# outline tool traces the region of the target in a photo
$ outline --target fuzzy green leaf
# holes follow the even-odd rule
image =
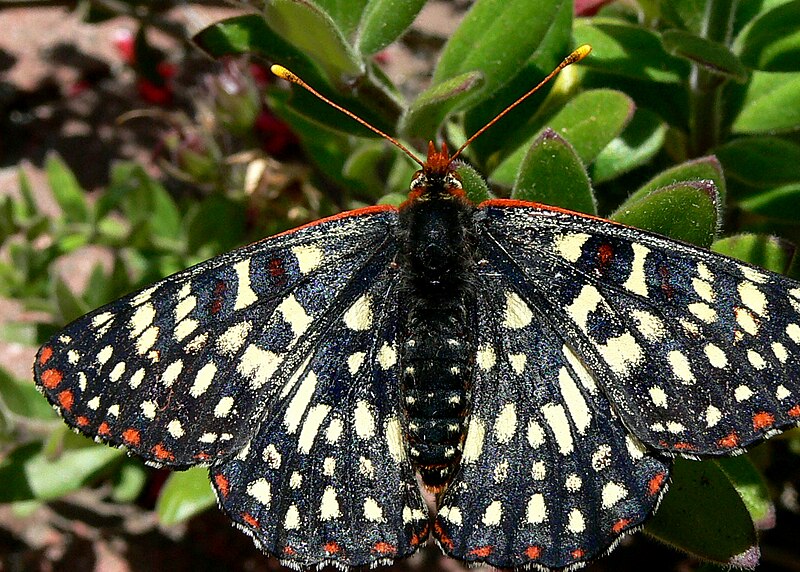
[[[795,183],[766,191],[740,201],[740,209],[776,219],[797,222],[800,218],[800,183]]]
[[[747,508],[728,477],[715,461],[699,462],[676,459],[673,471],[673,482],[658,511],[645,527],[646,532],[664,542],[703,559],[721,564],[748,563],[746,555],[750,555],[757,545],[756,531]]]
[[[124,459],[121,466],[115,476],[115,480],[111,496],[115,502],[122,503],[132,503],[138,498],[147,483],[148,474],[141,462],[131,459]]]
[[[642,166],[655,156],[664,144],[667,131],[667,126],[657,115],[646,109],[638,109],[631,121],[622,133],[614,139],[599,153],[592,166],[591,173],[591,178],[595,185],[614,178],[635,168]]]
[[[173,473],[169,476],[161,491],[156,504],[156,512],[161,523],[165,525],[171,525],[183,522],[215,505],[216,501],[214,494],[210,486],[207,469],[202,467],[195,467],[186,471]]]
[[[775,508],[772,502],[767,484],[763,476],[749,458],[745,455],[740,455],[735,457],[716,459],[717,465],[726,475],[740,496],[752,519],[757,529],[764,530],[772,528],[775,523]]]
[[[746,82],[748,75],[748,71],[739,59],[724,45],[708,40],[687,32],[676,30],[668,30],[663,33],[661,38],[666,51],[671,54],[681,57],[691,62],[698,64],[712,73],[730,78],[741,83]]]
[[[755,187],[772,187],[800,181],[800,145],[784,139],[768,136],[751,136],[733,140],[717,148],[715,154],[721,162],[727,177]]]
[[[411,24],[427,0],[370,0],[362,12],[361,19],[358,25],[356,47],[361,54],[367,56],[378,52],[396,40]]]
[[[688,75],[690,67],[687,62],[666,53],[658,36],[644,28],[614,21],[596,20],[576,20],[574,31],[575,42],[580,44],[587,43],[593,46],[593,53],[581,63],[586,67],[591,69],[641,80],[666,83],[682,83]]]
[[[401,120],[399,131],[406,137],[418,136],[432,138],[446,115],[483,86],[484,80],[482,74],[476,71],[471,71],[435,84],[420,94],[408,109],[406,113]]]
[[[757,234],[738,234],[717,240],[711,245],[711,250],[770,270],[779,273],[786,273],[789,269],[796,252],[796,248],[792,243],[773,236]]]
[[[657,189],[633,201],[629,200],[608,218],[626,225],[648,230],[707,248],[715,238],[720,224],[719,195],[713,182],[708,180],[702,181],[684,181]]]
[[[794,0],[765,11],[751,21],[736,39],[734,46],[739,52],[740,58],[745,65],[764,71],[800,71],[800,1]]]
[[[642,197],[659,188],[676,183],[686,181],[699,181],[708,180],[712,181],[723,202],[726,192],[726,185],[722,167],[715,156],[706,156],[671,167],[657,174],[626,199],[621,208],[625,208],[627,203],[637,201]]]
[[[471,166],[465,163],[457,166],[457,173],[461,176],[464,189],[468,199],[475,204],[479,204],[484,201],[494,198],[486,182],[479,172]]]
[[[570,142],[578,156],[585,165],[590,164],[605,146],[621,133],[632,117],[635,108],[632,99],[621,92],[605,89],[585,91],[572,99],[556,114],[546,122],[547,126]],[[521,163],[528,150],[539,135],[508,156],[491,174],[491,181],[502,184],[511,185],[515,179]]]
[[[746,89],[742,106],[732,125],[733,133],[766,134],[794,131],[800,128],[800,72],[785,73],[773,72],[753,72],[751,81]]]
[[[54,420],[54,411],[30,381],[23,381],[16,379],[4,369],[0,368],[0,399],[9,411],[17,416],[43,420]]]
[[[511,193],[511,198],[542,203],[590,214],[597,214],[597,206],[588,176],[581,161],[570,144],[551,129],[546,129],[534,142],[522,163]]]
[[[46,171],[49,185],[56,201],[64,213],[65,219],[69,222],[88,222],[90,214],[84,191],[71,171],[61,158],[51,153],[46,162]]]
[[[363,17],[364,12],[368,7],[370,0],[312,0],[316,5],[327,13],[341,31],[344,36],[350,38],[355,31],[359,24],[359,16]]]

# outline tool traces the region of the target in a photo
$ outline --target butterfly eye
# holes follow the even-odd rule
[[[449,189],[456,190],[462,189],[462,182],[459,175],[455,172],[449,172],[445,177],[445,187]]]
[[[418,171],[414,176],[410,184],[410,190],[418,190],[425,187],[429,186],[428,179],[423,171]]]

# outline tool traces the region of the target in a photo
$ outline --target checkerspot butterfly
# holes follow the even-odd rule
[[[574,212],[515,200],[490,200],[474,206],[466,197],[446,147],[438,150],[431,144],[404,205],[368,207],[324,219],[206,261],[77,319],[40,348],[35,365],[36,383],[69,424],[85,435],[126,448],[153,464],[177,468],[207,464],[221,508],[268,553],[295,567],[377,565],[414,553],[431,534],[445,553],[461,560],[505,567],[574,568],[598,556],[652,515],[668,484],[672,458],[727,456],[800,422],[800,285],[784,277],[668,238]],[[414,476],[418,471],[425,486],[437,494],[437,515],[431,519]],[[563,66],[589,52],[581,47]]]

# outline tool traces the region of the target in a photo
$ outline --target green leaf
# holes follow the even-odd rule
[[[721,162],[727,177],[755,187],[772,187],[800,181],[800,145],[777,137],[763,136],[752,136],[735,139],[715,149],[715,154]]]
[[[0,503],[27,501],[34,499],[35,495],[28,481],[25,470],[27,464],[36,456],[40,454],[42,447],[40,441],[20,446],[5,455],[0,462],[0,481],[3,485],[0,489]]]
[[[30,184],[30,180],[24,170],[20,167],[17,172],[18,172],[19,189],[22,200],[20,204],[20,212],[16,214],[21,218],[27,219],[36,215],[39,211],[38,207],[34,198],[32,189]]]
[[[148,474],[147,470],[142,466],[141,462],[126,457],[115,476],[115,480],[111,495],[114,501],[118,503],[129,503],[133,502],[138,498],[147,482]]]
[[[667,54],[658,36],[642,27],[602,19],[586,20],[580,19],[575,22],[574,33],[575,42],[579,44],[589,43],[593,48],[592,55],[581,62],[586,68],[635,79],[666,83],[683,83],[688,76],[690,66],[685,61]]]
[[[215,505],[216,501],[209,482],[208,469],[201,467],[195,467],[185,471],[172,473],[166,481],[157,500],[155,509],[161,523],[168,526],[183,522]]]
[[[792,131],[800,129],[800,72],[789,73],[769,72],[753,72],[751,80],[746,89],[742,106],[732,125],[732,132],[737,133],[766,134]]]
[[[773,236],[756,234],[738,234],[717,240],[711,245],[711,250],[770,270],[779,273],[787,272],[795,255],[796,249],[792,243]]]
[[[570,144],[554,131],[548,128],[536,139],[522,162],[516,180],[512,189],[511,198],[541,203],[591,214],[597,214],[597,206],[588,176],[581,161]]]
[[[720,223],[719,195],[713,182],[708,180],[702,181],[684,181],[657,189],[634,200],[628,200],[608,218],[629,226],[640,228],[704,247],[708,247],[716,236]]]
[[[657,174],[635,192],[623,203],[623,208],[628,202],[636,201],[657,189],[672,184],[685,181],[699,181],[708,180],[713,181],[715,187],[720,196],[720,199],[723,203],[726,191],[726,185],[722,167],[716,157],[712,155],[685,162],[669,168]]]
[[[362,75],[365,70],[364,65],[347,42],[343,34],[331,17],[311,0],[271,0],[266,5],[265,14],[269,26],[289,43],[312,58],[315,63],[324,69],[329,79],[338,85],[348,77],[352,78]]]
[[[58,155],[50,154],[46,162],[46,171],[49,185],[56,201],[62,210],[67,222],[89,222],[89,207],[83,190],[72,172]]]
[[[717,465],[726,475],[740,496],[751,517],[757,529],[762,530],[773,528],[775,521],[775,508],[772,502],[767,484],[763,476],[746,454],[733,457],[716,459]]]
[[[240,245],[245,239],[247,214],[245,205],[218,194],[214,194],[205,199],[188,222],[187,237],[187,248],[189,252],[195,252],[206,246],[210,246],[213,252],[218,253],[226,252]],[[225,221],[225,225],[219,225],[220,221]]]
[[[746,506],[723,470],[714,461],[700,462],[677,459],[673,469],[673,482],[658,511],[645,527],[646,532],[664,542],[700,558],[721,564],[731,564],[744,560],[741,556],[750,554],[757,546],[756,531]]]
[[[361,19],[358,25],[356,47],[361,54],[365,56],[375,54],[396,40],[411,24],[427,0],[370,0],[361,12]]]
[[[675,27],[687,30],[696,34],[700,34],[703,28],[705,11],[707,0],[669,0],[671,1],[658,2],[663,17]]]
[[[479,204],[484,201],[491,199],[493,196],[486,182],[480,173],[470,165],[465,163],[457,166],[457,173],[461,176],[463,187],[468,199],[475,204]]]
[[[800,71],[800,1],[796,0],[775,7],[760,14],[748,24],[735,40],[734,47],[738,50],[741,61],[752,68],[767,71]]]
[[[90,308],[78,297],[74,294],[66,283],[60,277],[56,277],[54,281],[53,291],[55,300],[59,314],[59,320],[65,324],[70,322],[88,312]]]
[[[643,165],[653,158],[664,145],[667,131],[667,126],[657,115],[646,109],[637,109],[632,120],[621,134],[614,139],[599,153],[592,166],[591,179],[597,185]]]
[[[484,80],[481,72],[471,71],[435,84],[420,94],[407,110],[406,114],[402,117],[398,130],[405,137],[421,136],[430,138],[434,136],[445,116],[484,85]]]
[[[313,0],[316,5],[327,13],[336,24],[345,37],[351,37],[359,24],[359,16],[363,14],[368,7],[369,0]]]
[[[780,220],[796,222],[800,217],[800,182],[765,191],[739,202],[739,207],[743,210]]]
[[[22,381],[15,378],[4,369],[0,368],[0,399],[8,410],[14,414],[22,417],[45,420],[53,420],[55,416],[52,408],[39,392],[31,381]]]
[[[748,75],[748,71],[739,59],[724,45],[697,36],[691,33],[677,30],[668,30],[663,33],[661,39],[665,49],[668,53],[678,56],[701,66],[711,73],[730,78],[740,83],[746,82]]]
[[[632,117],[635,108],[632,100],[624,93],[606,89],[598,89],[581,93],[571,100],[556,114],[546,122],[547,126],[570,142],[578,156],[585,165],[590,164],[605,146],[621,133]],[[518,169],[527,151],[537,138],[533,138],[506,158],[491,174],[490,178],[493,182],[509,185],[515,180]]]

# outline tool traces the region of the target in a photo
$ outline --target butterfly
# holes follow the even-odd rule
[[[155,465],[179,469],[206,464],[221,508],[265,552],[296,568],[336,565],[342,568],[382,565],[415,553],[431,535],[446,554],[469,563],[548,569],[579,567],[604,553],[650,518],[666,491],[673,457],[724,457],[800,423],[800,282],[687,244],[588,215],[525,201],[493,199],[474,206],[466,197],[453,155],[431,144],[402,206],[371,206],[323,219],[208,260],[94,311],[68,325],[39,350],[34,367],[36,384],[69,424],[83,434],[128,450]],[[415,475],[436,497],[436,515],[429,514]],[[557,70],[587,55],[588,47],[580,47]],[[289,71],[277,67],[277,75],[300,83]]]

